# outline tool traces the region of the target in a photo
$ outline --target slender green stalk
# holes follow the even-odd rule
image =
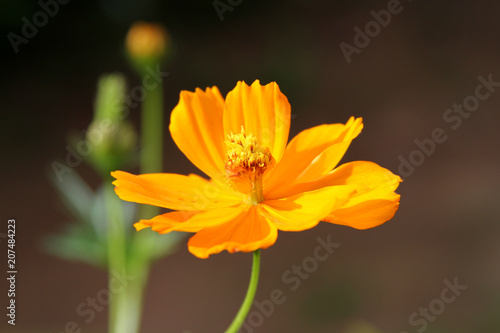
[[[148,275],[149,269],[149,262],[127,258],[127,253],[126,234],[123,221],[123,215],[120,201],[114,192],[114,188],[109,180],[105,184],[108,228],[108,251],[109,289],[111,293],[109,328],[109,333],[135,333],[139,332],[144,285]],[[111,284],[114,279],[116,274],[123,274],[124,270],[126,275],[131,278],[126,280],[123,285],[117,286]]]
[[[126,236],[123,224],[123,214],[118,197],[115,195],[113,186],[109,178],[105,183],[104,187],[105,195],[105,201],[107,217],[107,234],[108,256],[108,270],[110,284],[109,287],[112,291],[111,281],[113,276],[117,272],[121,273],[123,269],[126,269]],[[110,313],[109,324],[109,333],[126,332],[119,326],[127,323],[123,322],[123,317],[127,317],[124,311],[127,301],[124,291],[112,293],[109,312]]]
[[[140,331],[140,323],[142,312],[143,293],[149,272],[149,262],[133,261],[129,260],[128,270],[128,274],[132,277],[128,284],[123,290],[124,296],[121,300],[125,303],[120,305],[122,305],[121,311],[122,317],[119,319],[123,322],[119,324],[120,328],[117,332],[124,333],[136,333]]]
[[[162,163],[163,149],[163,108],[162,83],[158,82],[152,89],[146,90],[146,95],[142,103],[141,122],[141,146],[140,164],[141,174],[152,173],[158,173],[162,171],[163,167]],[[142,219],[149,219],[159,214],[159,207],[148,205],[141,205],[139,208],[139,217]],[[138,246],[149,237],[148,233],[143,232],[134,234],[134,241]],[[149,270],[149,268],[146,264],[146,269]]]
[[[140,164],[141,174],[162,172],[163,130],[163,107],[162,84],[158,83],[156,86],[149,90],[145,89],[146,95],[142,103],[141,120],[141,141],[142,145],[141,149]],[[143,296],[147,280],[150,272],[151,260],[150,256],[142,251],[142,245],[149,240],[151,235],[146,232],[133,233],[131,244],[131,251],[128,262],[129,273],[135,276],[126,290],[129,302],[125,311],[123,312],[128,314],[128,325],[123,332],[134,333],[139,332],[142,313]],[[147,219],[159,214],[159,208],[154,206],[144,205],[139,206],[139,219]]]
[[[260,249],[253,252],[253,258],[252,271],[249,286],[244,300],[238,312],[233,321],[225,333],[237,333],[240,328],[243,324],[246,317],[252,305],[255,295],[257,288],[259,278],[260,266]]]
[[[146,95],[142,104],[141,123],[141,142],[142,146],[141,151],[141,159],[140,163],[141,169],[141,173],[156,173],[162,171],[163,130],[163,108],[162,85],[159,81],[152,89],[148,90],[145,89]],[[145,216],[141,216],[141,218],[146,218]]]
[[[129,251],[127,251],[126,236],[123,224],[123,212],[110,180],[106,182],[106,190],[108,219],[108,244],[109,278],[111,283],[115,270],[120,274],[125,268],[126,274],[133,277],[119,292],[113,293],[110,308],[109,333],[139,333],[142,312],[143,294],[150,269],[151,259],[148,254],[141,251],[141,245],[148,241],[149,233],[133,233]],[[141,173],[154,173],[162,171],[163,112],[162,86],[160,82],[154,88],[147,90],[142,104],[141,125],[141,138],[142,146],[140,163]],[[144,219],[157,215],[160,210],[156,207],[142,204],[139,209],[139,218]]]

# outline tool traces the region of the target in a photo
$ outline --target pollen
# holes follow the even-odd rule
[[[226,143],[227,147],[227,158],[225,166],[227,178],[232,187],[243,193],[258,192],[262,192],[262,176],[265,170],[275,165],[275,162],[269,148],[260,146],[256,137],[251,133],[246,133],[242,125],[240,133],[231,133],[227,135]],[[256,196],[261,198],[261,195]]]

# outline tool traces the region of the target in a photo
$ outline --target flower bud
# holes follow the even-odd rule
[[[128,55],[133,65],[137,70],[142,71],[148,66],[154,66],[163,60],[169,51],[170,37],[166,29],[160,24],[141,22],[136,22],[130,29],[126,38],[126,47]]]
[[[124,104],[124,96],[126,87],[124,77],[120,74],[111,74],[102,76],[99,81],[94,113],[94,118],[86,133],[86,141],[92,144],[93,152],[88,157],[88,161],[102,174],[108,175],[110,171],[124,167],[126,163],[130,161],[134,155],[137,141],[137,136],[130,122],[125,119],[127,109]]]

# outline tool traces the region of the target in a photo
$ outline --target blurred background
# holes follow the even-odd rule
[[[107,286],[106,272],[85,264],[59,259],[44,252],[41,239],[62,229],[70,218],[49,180],[53,161],[64,161],[69,133],[82,134],[91,121],[98,77],[103,73],[124,72],[130,88],[141,83],[126,61],[123,42],[130,25],[138,19],[163,23],[171,34],[171,58],[164,70],[171,74],[164,80],[165,112],[164,171],[176,173],[198,172],[176,147],[167,131],[169,114],[178,101],[180,91],[217,85],[225,96],[239,80],[269,82],[276,81],[292,105],[291,136],[308,127],[326,123],[346,122],[351,115],[363,117],[365,127],[342,161],[370,160],[406,177],[397,192],[402,195],[400,208],[395,217],[380,227],[364,231],[323,223],[311,230],[299,233],[280,233],[276,244],[262,253],[261,279],[255,300],[269,300],[272,291],[279,288],[287,300],[275,306],[272,315],[254,314],[255,325],[248,332],[334,332],[349,333],[402,332],[500,332],[500,220],[499,195],[500,87],[490,86],[491,94],[470,112],[451,114],[446,111],[475,93],[479,76],[500,83],[500,4],[496,1],[374,1],[304,1],[227,1],[210,1],[109,0],[60,3],[58,12],[15,52],[9,38],[3,37],[0,86],[1,115],[2,190],[0,194],[3,221],[0,233],[7,233],[6,220],[17,219],[17,317],[15,329],[7,324],[3,313],[0,332],[74,332],[64,326],[73,320],[83,332],[107,332],[107,308],[96,311],[95,319],[87,323],[75,312],[78,306]],[[247,289],[252,255],[221,253],[203,261],[188,253],[185,239],[174,254],[155,263],[147,286],[141,332],[222,332],[231,321]],[[7,1],[1,3],[0,20],[3,36],[13,33],[20,35],[24,24],[43,8],[38,2],[25,0]],[[312,255],[318,244],[317,237],[329,238],[341,246],[293,289],[282,275]],[[389,8],[394,11],[385,27],[371,24],[369,40],[355,42],[356,26],[363,32],[374,14]],[[447,139],[426,156],[414,140],[429,142],[435,129],[440,127]],[[442,301],[447,282],[468,286],[449,303]],[[99,177],[84,163],[75,168],[90,184],[98,185]],[[129,118],[139,130],[139,108],[131,108]],[[1,293],[5,312],[7,285],[4,281]],[[349,63],[340,45],[348,44],[350,52]],[[402,167],[402,160],[409,161],[412,169]]]

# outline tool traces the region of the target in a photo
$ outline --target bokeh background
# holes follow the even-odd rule
[[[256,300],[267,300],[272,290],[281,289],[287,299],[253,332],[415,332],[424,325],[410,325],[409,317],[441,296],[447,279],[468,287],[420,332],[500,332],[500,253],[499,196],[500,89],[492,93],[455,131],[443,118],[445,111],[474,93],[480,75],[500,82],[500,4],[497,0],[460,1],[401,0],[402,9],[348,64],[339,46],[343,41],[352,45],[356,26],[362,29],[373,18],[369,11],[387,9],[388,1],[337,0],[243,1],[225,14],[222,22],[211,1],[108,0],[67,2],[16,55],[6,36],[8,32],[20,33],[24,17],[30,19],[41,7],[36,1],[8,0],[1,3],[0,20],[2,29],[0,94],[1,106],[1,233],[6,233],[6,219],[17,219],[18,301],[17,327],[11,328],[2,313],[1,332],[64,332],[67,321],[76,321],[84,332],[106,332],[107,309],[97,313],[96,319],[87,325],[76,313],[76,306],[107,286],[106,273],[81,263],[61,260],[42,251],[42,237],[60,231],[70,218],[48,179],[53,161],[65,159],[68,134],[84,132],[91,120],[97,79],[102,73],[124,72],[131,87],[141,83],[126,61],[122,42],[130,25],[137,20],[162,22],[172,34],[172,58],[165,70],[171,74],[164,81],[166,119],[177,102],[179,91],[217,85],[225,96],[239,80],[269,82],[276,81],[293,106],[292,135],[317,124],[344,122],[352,115],[364,117],[365,127],[342,161],[371,160],[398,173],[401,156],[406,159],[418,148],[414,141],[428,139],[435,128],[442,128],[448,137],[400,184],[401,206],[395,217],[380,227],[364,231],[323,223],[311,230],[299,233],[280,233],[277,244],[262,253],[262,273]],[[246,291],[251,265],[251,254],[219,254],[203,261],[189,254],[184,240],[176,253],[155,263],[146,292],[142,332],[222,332],[230,322]],[[310,256],[318,244],[316,237],[329,237],[341,246],[293,291],[281,275]],[[198,172],[174,145],[167,131],[165,137],[165,172]],[[98,185],[99,177],[84,163],[75,169],[91,184]],[[139,109],[132,109],[130,118],[139,129]],[[7,284],[3,282],[1,296],[6,301]],[[6,256],[1,265],[6,270]]]

